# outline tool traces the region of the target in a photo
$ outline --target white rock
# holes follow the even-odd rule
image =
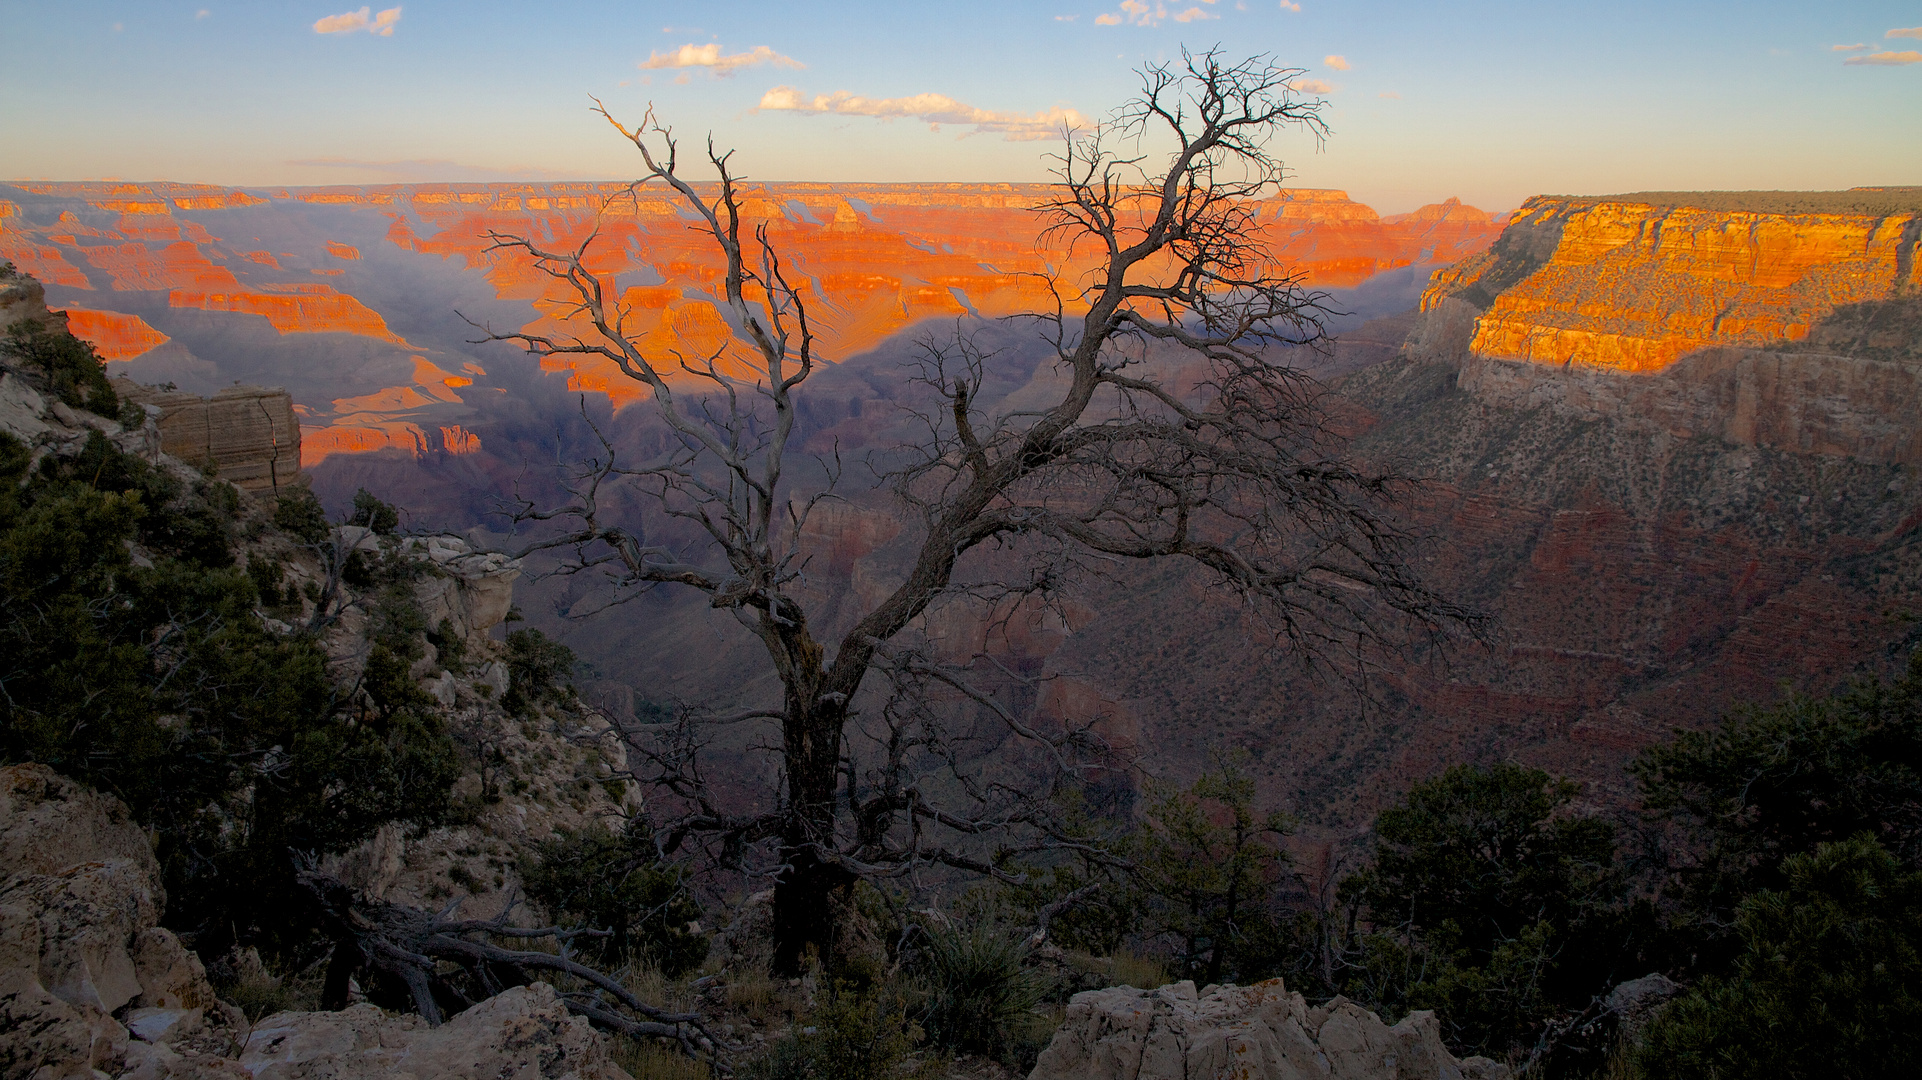
[[[46,410],[45,399],[21,377],[10,372],[0,372],[0,429],[30,444],[52,429],[42,418]]]
[[[280,1013],[261,1020],[249,1037],[239,1062],[258,1080],[372,1080],[386,1077],[540,1080],[629,1080],[628,1074],[609,1059],[604,1039],[585,1019],[571,1015],[548,984],[510,989],[432,1028],[417,1016],[395,1016],[370,1005],[356,1005],[340,1012]]]
[[[1038,1060],[1029,1080],[1187,1080],[1204,1077],[1243,1080],[1507,1080],[1508,1069],[1486,1059],[1456,1060],[1444,1047],[1433,1012],[1415,1012],[1391,1028],[1373,1013],[1340,998],[1313,1009],[1276,979],[1246,987],[1218,986],[1199,994],[1191,981],[1147,991],[1122,987],[1078,994],[1071,1000],[1064,1022]]]

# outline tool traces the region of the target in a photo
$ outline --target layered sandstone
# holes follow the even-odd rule
[[[193,464],[211,463],[220,477],[248,491],[274,491],[298,477],[301,459],[301,433],[290,396],[284,389],[234,385],[209,397],[141,385],[119,378],[114,385],[123,398],[157,408],[162,451]]]
[[[1922,190],[1912,199],[1888,197],[1843,212],[1745,208],[1733,195],[1657,199],[1537,197],[1528,201],[1491,248],[1435,275],[1409,343],[1411,356],[1460,365],[1462,386],[1486,399],[1525,409],[1551,405],[1586,414],[1631,417],[1681,436],[1705,435],[1802,451],[1908,462],[1922,461],[1912,418],[1922,404],[1922,369],[1913,361],[1914,302],[1922,277],[1914,256],[1922,233]]]
[[[107,361],[129,360],[142,355],[170,340],[168,336],[159,332],[138,316],[113,311],[88,309],[69,305],[66,312],[70,333],[94,344],[100,357]]]

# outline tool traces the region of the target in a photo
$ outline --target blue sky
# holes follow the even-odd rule
[[[694,143],[710,129],[747,175],[763,179],[910,181],[1044,181],[1052,141],[1025,138],[1068,113],[1095,119],[1129,97],[1139,65],[1220,43],[1231,53],[1270,52],[1325,85],[1333,136],[1321,150],[1302,138],[1279,146],[1302,186],[1343,188],[1386,213],[1455,195],[1489,209],[1510,209],[1529,194],[1685,188],[1814,188],[1922,183],[1922,61],[1922,3],[1415,3],[1360,0],[1131,0],[1121,3],[541,3],[405,0],[398,5],[268,0],[258,3],[0,0],[8,63],[0,71],[0,178],[169,180],[243,185],[629,176],[632,152],[586,108],[596,94],[619,115],[636,118],[649,102]]]

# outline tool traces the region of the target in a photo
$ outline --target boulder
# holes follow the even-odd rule
[[[604,1040],[584,1018],[571,1015],[550,986],[538,983],[508,990],[461,1013],[439,1027],[430,1027],[418,1016],[396,1016],[364,1003],[339,1012],[280,1013],[260,1020],[247,1041],[239,1062],[255,1080],[373,1080],[387,1077],[538,1080],[628,1080],[628,1074],[609,1058]]]
[[[1150,990],[1120,987],[1076,994],[1071,1001],[1062,1025],[1038,1060],[1029,1080],[1187,1080],[1204,1076],[1240,1080],[1508,1080],[1509,1069],[1485,1058],[1456,1059],[1445,1049],[1433,1012],[1415,1012],[1393,1026],[1342,997],[1313,1008],[1276,979],[1246,987],[1220,986],[1199,994],[1191,981]]]
[[[129,1071],[145,1077],[214,1076],[220,1049],[233,1047],[242,1016],[216,998],[200,963],[159,920],[165,902],[157,863],[145,834],[118,799],[91,791],[39,764],[0,767],[0,918],[0,1078],[45,1080]]]

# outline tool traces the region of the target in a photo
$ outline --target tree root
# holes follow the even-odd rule
[[[725,1075],[731,1072],[718,1054],[726,1046],[708,1031],[699,1013],[670,1011],[644,1002],[611,976],[571,959],[567,944],[577,937],[606,937],[607,931],[558,927],[516,927],[506,921],[515,904],[511,900],[495,918],[483,920],[450,918],[459,901],[438,914],[369,897],[331,875],[306,867],[297,878],[319,909],[322,930],[336,943],[323,994],[323,1007],[337,1009],[347,1005],[349,980],[362,971],[403,985],[416,1011],[433,1027],[443,1022],[443,1001],[463,1009],[478,1002],[468,991],[481,990],[480,999],[536,981],[542,972],[567,975],[585,988],[560,992],[568,1009],[601,1027],[636,1039],[655,1038],[674,1042],[682,1052]],[[514,949],[495,944],[492,938],[551,939],[559,946],[556,953]]]

